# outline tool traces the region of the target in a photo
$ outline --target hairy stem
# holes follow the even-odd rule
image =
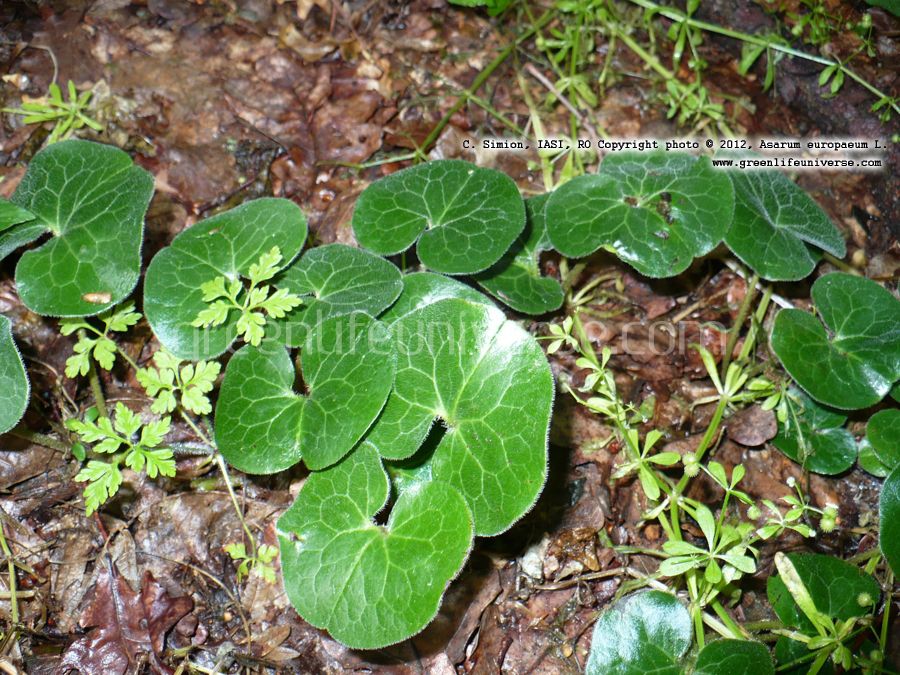
[[[9,432],[12,435],[35,444],[55,450],[62,453],[66,453],[70,450],[70,446],[50,436],[41,433],[35,432],[23,427],[17,427]]]
[[[732,359],[732,355],[736,345],[743,325],[750,311],[753,298],[754,298],[759,278],[755,272],[747,283],[747,287],[734,322],[729,332],[721,368],[721,377],[724,382],[727,371]]]

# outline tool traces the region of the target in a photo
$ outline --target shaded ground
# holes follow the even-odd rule
[[[93,88],[104,140],[125,148],[156,177],[157,191],[149,214],[145,263],[181,229],[221,208],[264,194],[292,198],[308,214],[315,243],[353,242],[348,220],[357,194],[370,181],[401,166],[393,161],[362,169],[353,166],[403,153],[420,145],[477,73],[515,36],[478,12],[449,8],[443,0],[333,3],[328,0],[211,2],[100,0],[95,2],[3,3],[0,12],[3,105],[45,92],[54,72],[49,53],[34,46],[52,47],[61,80]],[[650,569],[642,557],[620,558],[602,542],[651,547],[661,536],[656,528],[639,526],[642,492],[628,484],[609,485],[615,446],[598,447],[611,431],[598,419],[559,395],[554,423],[550,481],[537,509],[505,536],[480,543],[432,626],[412,640],[377,653],[350,651],[296,617],[281,589],[254,578],[240,585],[223,546],[242,537],[224,486],[200,459],[181,459],[176,479],[130,482],[103,518],[86,519],[73,476],[78,463],[56,452],[4,436],[0,452],[0,507],[15,557],[26,566],[21,622],[30,629],[6,657],[31,673],[53,672],[63,648],[84,632],[83,610],[101,616],[113,610],[96,602],[118,588],[124,598],[139,588],[163,614],[141,639],[188,652],[193,663],[227,672],[273,668],[289,672],[565,673],[582,671],[593,619],[623,581],[616,568]],[[745,283],[713,255],[676,279],[650,283],[607,257],[595,256],[581,280],[616,272],[600,286],[594,309],[606,316],[590,325],[594,341],[612,346],[622,392],[637,405],[653,396],[657,404],[647,425],[667,429],[674,448],[689,448],[711,412],[690,403],[709,391],[700,362],[687,345],[699,341],[719,355],[725,345],[714,324],[730,326],[745,291]],[[735,109],[735,128],[748,134],[888,136],[891,132],[866,113],[870,100],[852,85],[827,104],[818,96],[815,71],[786,63],[774,96],[737,75],[734,45],[713,40],[705,47],[717,90],[752,100],[753,109]],[[880,174],[806,173],[800,180],[843,230],[869,276],[887,281],[896,275],[898,210],[897,155],[891,155],[893,170]],[[0,311],[13,318],[36,392],[27,418],[30,428],[51,433],[91,397],[86,385],[61,377],[72,342],[59,336],[54,322],[31,315],[17,299],[12,281],[15,258],[4,261],[0,278]],[[732,419],[717,457],[727,465],[745,463],[749,494],[774,499],[786,493],[785,478],[801,472],[766,443],[773,421],[753,408]],[[594,110],[597,127],[610,136],[675,136],[679,134],[638,76],[641,65],[620,50],[613,66],[623,74]],[[816,545],[846,555],[875,543],[852,531],[873,519],[879,490],[861,471],[833,479],[814,477],[810,489],[816,504],[839,503],[842,534],[821,538]],[[432,157],[463,157],[503,168],[527,191],[544,191],[530,155],[464,152],[462,140],[505,131],[484,108],[470,103],[453,116],[430,151]],[[267,479],[236,476],[250,527],[273,545],[275,517],[290,504],[303,476],[299,473]],[[479,93],[494,108],[526,127],[529,110],[517,83],[523,81],[534,101],[547,94],[535,78],[516,79],[528,62],[543,67],[532,45],[527,45],[499,69]],[[9,195],[47,132],[5,118],[0,134],[0,194]],[[896,21],[879,12],[885,52],[864,66],[883,89],[896,91]],[[709,19],[751,30],[771,19],[756,9],[736,8],[724,0],[702,6]],[[106,398],[139,408],[147,403],[141,388],[123,368],[105,377]],[[540,109],[548,133],[567,130],[568,112],[560,106]],[[146,328],[126,347],[141,363],[156,349]],[[581,377],[564,351],[552,363],[559,378]],[[737,611],[756,618],[761,610],[750,592]],[[110,561],[115,561],[122,579],[110,580]],[[189,595],[194,609],[171,599]],[[8,618],[9,602],[0,599],[0,614]],[[804,297],[796,285],[778,291]],[[674,343],[663,322],[677,325]]]

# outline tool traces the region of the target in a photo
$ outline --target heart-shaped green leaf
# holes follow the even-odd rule
[[[482,272],[500,259],[524,229],[526,220],[524,202],[514,182],[502,172],[484,168],[459,160],[437,160],[405,169],[373,183],[359,196],[352,219],[355,236],[362,246],[382,255],[396,254],[406,250],[416,241],[418,258],[425,266],[436,271],[451,274]]]
[[[835,620],[845,620],[870,613],[880,597],[880,589],[877,581],[854,565],[829,555],[797,553],[782,554],[787,559],[779,564],[779,570],[792,572],[790,577],[770,576],[767,583],[767,592],[770,603],[779,618],[786,626],[799,629],[807,634],[816,634],[807,612],[810,608],[801,606],[805,593],[814,605],[814,610]],[[801,598],[801,605],[796,601]]]
[[[160,342],[172,353],[182,359],[205,360],[223,353],[233,342],[237,334],[238,312],[230,312],[223,324],[207,328],[197,328],[192,325],[201,311],[209,307],[201,286],[219,277],[232,281],[249,276],[251,266],[257,264],[262,255],[277,247],[281,256],[280,269],[290,263],[302,249],[307,233],[306,219],[298,207],[288,199],[264,198],[247,202],[235,208],[199,222],[177,235],[171,245],[158,253],[151,262],[146,272],[144,302],[145,314]]]
[[[679,675],[683,672],[680,663],[691,644],[692,636],[692,626],[689,612],[675,596],[669,593],[652,590],[632,594],[619,601],[604,611],[595,625],[589,657],[585,669],[586,675],[644,675],[649,672],[658,675]]]
[[[0,257],[48,232],[52,237],[36,249],[25,252],[16,266],[16,283],[20,297],[29,308],[42,315],[61,316],[88,316],[104,311],[130,294],[139,278],[144,216],[153,192],[153,178],[148,172],[136,166],[125,152],[113,147],[80,140],[70,140],[50,145],[35,155],[10,201],[20,210],[5,206],[0,221]]]
[[[399,495],[386,526],[378,526],[371,518],[385,506],[389,492],[388,478],[373,447],[365,441],[339,464],[309,476],[293,505],[277,522],[285,589],[291,602],[305,620],[326,630],[348,647],[364,649],[380,648],[403,640],[423,629],[435,615],[447,585],[459,571],[471,547],[473,536],[472,520],[463,497],[449,485],[435,481]]]
[[[345,456],[363,436],[383,407],[393,384],[396,359],[387,326],[365,314],[357,313],[326,319],[309,334],[300,354],[300,368],[308,395],[295,392],[296,370],[286,349],[273,341],[264,341],[259,347],[247,346],[239,350],[228,364],[216,408],[216,442],[225,459],[239,470],[254,474],[271,473],[288,468],[303,458],[309,469],[320,469],[333,464]]]
[[[779,424],[778,433],[771,443],[788,457],[813,472],[828,475],[835,475],[843,472],[850,468],[856,460],[858,451],[857,444],[852,434],[844,427],[847,417],[827,409],[817,404],[800,390],[792,387],[786,394],[787,417],[784,422]]]
[[[29,400],[29,384],[25,368],[12,336],[10,319],[0,314],[0,433],[4,433],[15,426],[23,416]]]
[[[866,429],[866,435],[878,458],[890,470],[900,465],[900,410],[893,408],[879,411],[869,419]]]
[[[517,311],[529,314],[541,314],[557,309],[562,305],[564,293],[560,284],[556,279],[541,276],[539,261],[540,252],[552,249],[546,230],[545,205],[549,195],[545,194],[526,199],[527,227],[510,249],[495,265],[475,277],[479,285],[505,304]]]
[[[505,531],[532,507],[546,478],[548,429],[554,390],[553,379],[543,352],[533,337],[494,308],[457,299],[444,299],[411,312],[391,324],[398,355],[396,382],[384,410],[367,437],[386,459],[404,459],[414,454],[426,438],[436,418],[442,420],[447,429],[430,460],[432,479],[449,483],[464,495],[474,515],[476,532],[487,537]]]
[[[622,259],[648,277],[671,277],[685,270],[695,258],[712,250],[721,240],[733,214],[733,189],[727,175],[712,168],[709,158],[676,153],[617,153],[606,156],[598,174],[581,176],[568,182],[551,194],[546,207],[548,233],[554,248],[568,257],[583,257],[603,246],[609,247]]]
[[[861,468],[867,472],[879,478],[886,478],[891,472],[891,468],[884,464],[880,459],[869,441],[865,437],[858,443],[858,463]]]
[[[287,288],[294,294],[303,296],[304,304],[288,314],[284,321],[278,324],[283,336],[282,341],[291,346],[299,346],[315,325],[328,318],[360,311],[376,317],[396,300],[402,289],[401,275],[397,267],[384,259],[361,249],[339,244],[331,244],[311,249],[274,279],[274,286]]]
[[[832,273],[819,278],[812,287],[812,296],[822,321],[808,313],[794,309],[782,309],[776,317],[771,337],[772,348],[787,371],[802,388],[819,402],[841,409],[856,409],[871,406],[886,395],[900,375],[900,301],[877,283],[864,278],[842,273]]]
[[[732,251],[762,277],[773,281],[798,280],[810,275],[818,260],[820,254],[809,246],[814,246],[841,258],[846,254],[845,242],[840,232],[814,200],[792,181],[778,171],[731,172],[735,195],[734,218],[724,240]]]
[[[402,291],[400,296],[394,304],[380,317],[382,321],[390,324],[411,312],[444,299],[456,298],[491,307],[496,306],[489,298],[480,292],[453,278],[429,272],[417,272],[402,276]]]
[[[762,643],[752,641],[729,639],[721,639],[709,643],[700,651],[694,670],[694,675],[773,675],[775,671],[770,652]]]
[[[900,573],[900,467],[893,470],[883,484],[880,499],[880,541],[881,549],[895,574]]]

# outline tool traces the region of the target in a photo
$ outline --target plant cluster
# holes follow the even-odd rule
[[[674,154],[612,154],[595,174],[574,178],[550,194],[524,199],[509,176],[461,161],[440,159],[399,171],[370,185],[359,197],[351,224],[362,249],[337,244],[306,249],[307,223],[299,207],[284,199],[256,199],[188,227],[152,259],[146,272],[141,308],[160,345],[151,364],[138,365],[115,341],[141,319],[129,298],[140,268],[125,252],[141,250],[143,216],[152,190],[149,176],[118,149],[67,140],[38,152],[11,201],[0,201],[0,247],[8,252],[47,231],[52,238],[22,255],[15,274],[23,302],[36,312],[62,317],[62,331],[80,335],[66,376],[90,378],[96,405],[66,425],[74,434],[88,513],[103,507],[125,479],[122,467],[155,478],[176,473],[173,448],[164,441],[174,414],[185,420],[223,474],[233,502],[241,513],[224,463],[249,474],[272,474],[302,463],[310,471],[294,503],[277,521],[281,574],[288,597],[302,617],[353,648],[377,648],[405,639],[427,626],[478,537],[500,535],[531,509],[544,486],[554,382],[540,343],[483,292],[520,313],[538,315],[566,308],[562,322],[550,324],[547,352],[572,351],[585,375],[559,385],[611,425],[623,450],[612,480],[637,479],[648,502],[644,519],[658,522],[667,539],[660,550],[627,551],[662,558],[656,574],[622,584],[621,593],[646,585],[671,589],[628,595],[598,619],[588,672],[641,672],[654,663],[660,672],[725,673],[726,655],[745,672],[772,672],[772,656],[757,637],[773,640],[779,667],[881,667],[890,609],[891,566],[900,563],[898,411],[892,407],[870,417],[865,453],[843,427],[846,416],[830,408],[863,409],[881,400],[900,380],[900,301],[875,282],[847,274],[827,274],[812,287],[816,313],[781,309],[774,321],[770,347],[797,385],[789,386],[763,357],[771,288],[751,307],[759,281],[801,280],[813,271],[823,251],[841,257],[846,251],[839,232],[812,199],[779,173],[731,174],[715,171],[708,159]],[[647,418],[618,393],[609,350],[594,351],[583,326],[589,291],[541,274],[539,254],[550,249],[577,259],[604,247],[648,277],[674,276],[723,243],[753,272],[721,369],[709,351],[696,347],[715,390],[713,419],[691,453],[660,450],[663,430],[640,431]],[[815,508],[797,484],[782,504],[755,502],[740,486],[746,470],[712,461],[726,416],[752,402],[777,411],[781,425],[775,445],[807,469],[838,474],[857,460],[884,481],[881,546],[849,562],[813,555],[780,555],[767,586],[777,622],[759,628],[739,624],[728,610],[740,599],[742,579],[758,572],[761,542],[789,531],[808,538],[837,527],[836,507]],[[0,430],[15,426],[27,406],[28,381],[5,318],[0,326]],[[141,417],[119,402],[109,415],[95,368],[113,368],[118,353],[146,390],[153,416]],[[245,524],[245,540],[225,547],[239,574],[275,579],[276,550],[256,540]],[[689,484],[701,475],[725,495],[715,508],[688,496]],[[424,270],[398,269],[413,253]],[[237,348],[221,375],[218,356]],[[739,349],[736,342],[748,317],[750,326]],[[90,185],[91,199],[73,199]]]

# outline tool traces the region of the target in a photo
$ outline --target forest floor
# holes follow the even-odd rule
[[[291,198],[308,214],[313,243],[354,242],[349,219],[357,195],[370,181],[404,166],[419,149],[432,158],[459,157],[502,169],[531,195],[547,189],[537,153],[471,150],[482,136],[516,136],[502,120],[529,131],[538,120],[547,136],[570,133],[571,111],[546,87],[552,71],[534,39],[523,40],[449,120],[441,121],[486,66],[529,27],[436,0],[365,2],[237,0],[55,0],[0,4],[0,105],[16,107],[24,95],[41,96],[54,78],[94,92],[93,114],[105,131],[83,135],[122,147],[155,176],[157,190],[146,222],[145,263],[185,227],[223,208],[263,194]],[[631,483],[610,483],[616,444],[603,445],[612,429],[560,392],[551,435],[551,476],[537,507],[505,536],[477,542],[471,560],[450,588],[437,619],[420,635],[379,652],[351,651],[297,617],[280,586],[254,577],[240,583],[224,545],[241,540],[241,528],[224,485],[208,462],[183,458],[173,479],[127,481],[121,497],[99,517],[87,518],[75,475],[79,463],[67,454],[6,436],[0,442],[0,517],[21,574],[18,603],[23,631],[16,645],[3,645],[5,658],[29,673],[53,673],[66,646],[85,632],[79,621],[86,607],[113,620],[98,594],[109,593],[108,561],[130,588],[115,586],[128,602],[140,587],[143,600],[177,622],[168,637],[168,665],[144,664],[143,669],[180,668],[172,650],[189,648],[191,661],[211,671],[250,672],[531,673],[581,673],[594,620],[624,580],[613,571],[626,561],[605,543],[658,547],[659,527],[640,522],[644,493]],[[646,425],[666,430],[673,448],[690,445],[709,423],[710,407],[689,405],[711,386],[698,356],[685,345],[698,341],[721,357],[724,336],[711,326],[733,324],[747,283],[712,254],[673,280],[649,281],[609,256],[597,255],[582,274],[579,285],[608,274],[595,296],[591,340],[611,347],[620,389],[637,406],[653,401]],[[779,64],[775,89],[763,92],[761,69],[738,75],[739,44],[712,37],[701,46],[711,93],[723,103],[729,125],[737,135],[890,137],[898,128],[871,115],[869,94],[850,82],[832,99],[823,99],[816,69],[787,58]],[[895,278],[899,257],[898,156],[889,154],[883,173],[805,172],[798,180],[846,234],[850,260],[875,280]],[[31,314],[14,293],[14,255],[0,266],[0,312],[15,318],[16,337],[32,374],[33,401],[26,419],[31,429],[52,433],[69,412],[90,402],[88,383],[61,376],[75,338],[60,336],[56,321]],[[654,80],[630,51],[618,48],[607,64],[613,75],[589,115],[578,108],[580,132],[612,137],[679,137],[690,131],[667,118]],[[775,432],[773,415],[751,406],[730,418],[716,458],[728,467],[741,463],[748,469],[743,489],[756,499],[777,499],[788,493],[787,477],[805,478],[799,466],[767,444]],[[839,528],[814,540],[781,539],[778,546],[849,554],[873,545],[872,536],[858,534],[877,514],[878,482],[857,469],[835,478],[811,476],[808,487],[814,505],[839,504]],[[304,475],[299,469],[276,477],[233,475],[247,522],[260,541],[276,545],[274,521],[290,504]],[[47,132],[5,114],[0,129],[0,195],[9,196]],[[897,95],[898,20],[874,9],[878,56],[859,60],[865,76]],[[753,3],[703,2],[697,16],[752,32],[770,25],[773,18]],[[115,369],[102,378],[108,401],[150,407],[131,371]],[[148,330],[135,332],[123,348],[141,363],[157,348]],[[600,37],[585,69],[590,79],[604,67],[608,44]],[[735,611],[759,619],[763,582]],[[551,359],[555,373],[577,373],[573,358],[563,350]],[[807,307],[808,283],[780,291]],[[551,316],[523,320],[535,334],[545,334]],[[82,672],[114,672],[88,655]],[[773,550],[763,550],[760,578],[771,569]],[[646,570],[653,560],[631,555],[628,566]],[[173,437],[191,441],[192,431],[181,425]],[[0,598],[0,617],[9,618],[9,601]],[[559,261],[551,256],[542,262],[554,274]]]

